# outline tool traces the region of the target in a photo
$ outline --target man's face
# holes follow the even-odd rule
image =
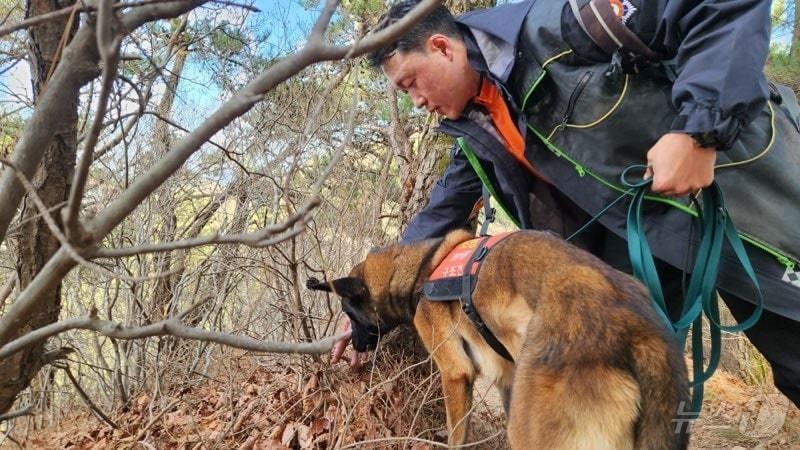
[[[464,44],[445,35],[435,34],[427,39],[423,49],[416,51],[403,52],[399,51],[389,57],[383,65],[383,71],[396,88],[409,94],[416,107],[426,109],[431,112],[436,112],[450,119],[458,119],[466,105],[478,92],[479,75],[469,65]]]

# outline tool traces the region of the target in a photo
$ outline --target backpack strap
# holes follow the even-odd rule
[[[622,22],[614,11],[608,0],[591,0],[583,6],[578,5],[578,0],[569,0],[571,10],[578,23],[583,30],[595,44],[608,54],[613,54],[619,50],[623,50],[630,57],[634,59],[638,56],[653,61],[658,61],[665,58],[651,49]]]

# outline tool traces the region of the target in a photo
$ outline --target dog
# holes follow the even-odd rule
[[[506,408],[508,441],[513,449],[686,449],[689,435],[684,431],[678,414],[689,406],[687,372],[680,343],[658,319],[645,287],[633,277],[608,266],[598,258],[546,232],[517,231],[500,241],[487,253],[476,279],[471,299],[483,322],[513,358],[513,363],[491,347],[457,301],[443,302],[426,300],[421,286],[449,252],[475,235],[459,229],[441,238],[410,244],[394,244],[373,251],[345,277],[326,282],[309,279],[308,288],[338,293],[353,326],[354,349],[367,351],[371,335],[384,334],[399,324],[411,322],[440,371],[446,410],[449,446],[465,443],[474,381],[479,374],[493,380]]]

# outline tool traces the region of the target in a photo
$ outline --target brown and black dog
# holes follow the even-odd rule
[[[307,287],[334,292],[342,297],[344,311],[350,316],[356,335],[386,331],[400,323],[411,321],[442,374],[450,445],[465,443],[474,380],[478,374],[489,377],[500,391],[507,407],[509,440],[513,449],[685,449],[689,439],[676,415],[689,404],[687,373],[680,345],[657,318],[644,286],[632,277],[611,268],[596,257],[547,233],[528,231],[514,233],[498,243],[486,256],[473,292],[473,302],[485,324],[513,356],[515,364],[502,357],[489,346],[457,302],[432,302],[421,295],[423,283],[450,251],[459,244],[475,237],[466,231],[454,231],[442,239],[432,239],[409,245],[396,244],[373,251],[345,277],[326,283],[310,280]],[[354,347],[363,352],[366,343],[354,340]]]

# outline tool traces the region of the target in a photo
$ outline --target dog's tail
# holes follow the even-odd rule
[[[690,418],[687,414],[689,409],[688,380],[687,371],[680,346],[664,334],[665,340],[657,339],[654,335],[632,345],[634,374],[639,384],[641,396],[640,414],[635,426],[635,449],[650,450],[658,449],[669,450],[687,449],[688,443]]]

